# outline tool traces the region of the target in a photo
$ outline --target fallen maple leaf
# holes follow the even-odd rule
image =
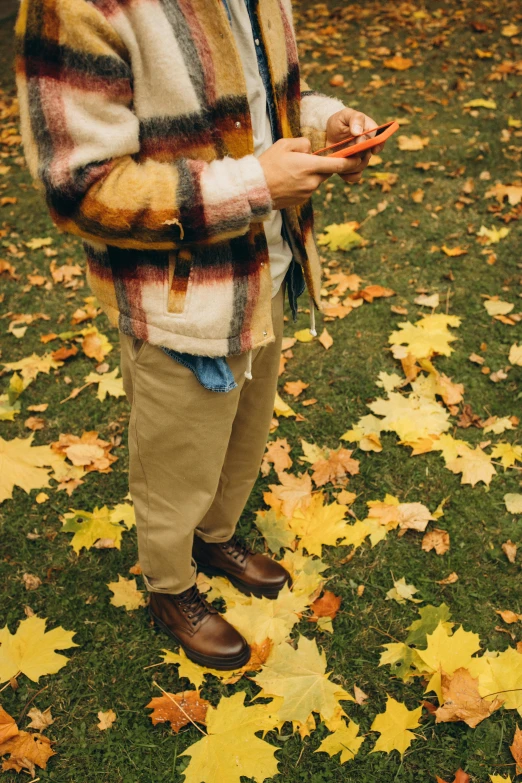
[[[495,466],[491,463],[491,457],[488,455],[477,445],[475,449],[471,449],[468,445],[457,445],[457,452],[459,456],[455,459],[446,463],[446,467],[455,474],[462,473],[461,483],[474,486],[479,482],[489,485],[496,472]]]
[[[146,605],[147,602],[143,593],[137,589],[136,579],[127,579],[118,574],[118,582],[109,582],[107,586],[113,594],[110,600],[111,604],[117,607],[122,607],[129,611],[138,609]]]
[[[300,380],[293,382],[286,382],[284,386],[284,391],[292,396],[297,397],[307,388],[311,385]]]
[[[48,631],[45,630],[47,620],[34,615],[21,621],[15,634],[11,634],[7,625],[0,629],[0,682],[5,682],[15,677],[20,673],[24,674],[34,682],[38,682],[41,676],[55,673],[68,663],[69,659],[65,656],[56,652],[56,649],[64,649],[79,646],[71,640],[76,632],[64,630],[61,626]]]
[[[450,538],[449,533],[445,530],[435,528],[425,534],[422,541],[421,547],[424,551],[428,552],[434,549],[437,555],[444,555],[449,549],[450,545]]]
[[[278,764],[275,755],[277,748],[255,736],[255,732],[271,730],[278,723],[271,704],[244,706],[245,692],[239,692],[229,697],[223,697],[216,708],[209,706],[207,712],[207,735],[184,751],[181,755],[190,757],[190,762],[184,771],[185,783],[200,783],[208,778],[209,770],[212,770],[212,780],[221,783],[240,783],[241,777],[251,778],[258,783],[274,776],[278,771]]]
[[[94,508],[92,512],[75,509],[71,509],[63,515],[63,523],[62,532],[73,532],[74,536],[69,542],[77,555],[84,546],[88,550],[98,541],[104,541],[104,548],[121,548],[121,541],[123,532],[133,526],[135,522],[133,507],[127,504],[119,504],[111,510],[106,506]],[[123,527],[119,522],[124,522]]]
[[[296,534],[290,529],[287,518],[277,513],[273,508],[268,511],[258,511],[255,521],[256,526],[260,531],[264,538],[271,552],[278,553],[281,548],[291,547],[296,538]]]
[[[123,384],[123,377],[118,377],[119,369],[117,366],[113,371],[100,374],[96,372],[92,372],[83,379],[86,384],[98,384],[97,399],[104,403],[107,394],[114,397],[121,397],[125,395]]]
[[[99,711],[97,715],[99,722],[96,727],[101,731],[104,731],[110,728],[115,721],[117,716],[113,709],[109,709],[107,712]]]
[[[293,463],[289,453],[291,448],[286,438],[279,438],[268,443],[261,466],[261,472],[265,477],[270,471],[270,465],[273,464],[274,470],[278,473],[286,470],[291,467]]]
[[[347,482],[348,476],[358,474],[359,470],[359,461],[351,458],[352,452],[341,447],[340,449],[330,451],[328,457],[320,459],[312,464],[313,473],[312,478],[315,484],[319,487],[331,482],[336,486],[342,486]]]
[[[341,505],[335,501],[330,504],[325,504],[325,497],[323,493],[319,492],[312,496],[310,504],[305,508],[296,508],[293,514],[289,519],[289,525],[291,529],[300,539],[300,546],[307,550],[309,554],[314,554],[321,557],[323,545],[335,545],[338,539],[342,538],[347,532],[348,527],[344,521],[347,510],[346,506]]]
[[[406,584],[405,577],[403,577],[398,580],[394,580],[394,587],[389,590],[386,594],[386,600],[394,600],[398,603],[402,604],[408,601],[416,603],[420,603],[421,599],[414,598],[413,595],[419,590],[412,585]]]
[[[330,591],[326,590],[321,597],[315,600],[311,605],[312,617],[308,619],[314,623],[319,617],[327,617],[334,620],[341,605],[341,597],[336,595]]]
[[[52,450],[57,454],[67,457],[75,466],[82,467],[86,472],[97,471],[104,473],[112,472],[110,465],[119,459],[110,453],[113,443],[99,439],[97,431],[84,431],[81,437],[70,434],[61,434],[58,441],[51,443]]]
[[[515,366],[522,366],[522,343],[520,346],[516,343],[511,346],[508,359],[511,365]]]
[[[17,772],[26,771],[34,778],[35,772],[36,765],[45,770],[49,758],[56,753],[51,749],[51,741],[43,735],[38,733],[31,733],[24,731],[20,731],[15,735],[0,745],[0,755],[10,754],[9,759],[3,761],[2,768],[4,771],[13,770]]]
[[[461,769],[460,768],[457,772],[453,781],[453,783],[470,783],[471,779],[470,776]],[[447,783],[443,780],[437,776],[436,779],[437,783]]]
[[[343,764],[353,759],[358,752],[365,739],[365,736],[358,736],[359,729],[359,725],[349,719],[348,726],[342,721],[341,725],[331,734],[325,738],[315,752],[326,752],[329,756],[333,756],[340,752],[340,763]]]
[[[326,671],[326,657],[323,651],[319,651],[315,640],[300,636],[295,650],[290,644],[282,644],[275,647],[262,670],[253,681],[263,689],[259,697],[279,696],[283,700],[276,713],[280,721],[290,720],[305,723],[313,712],[318,712],[323,720],[331,719],[339,705],[339,700],[348,700],[353,701],[353,697],[342,689],[340,685],[331,681]]]
[[[389,69],[402,71],[411,68],[414,64],[412,60],[408,58],[405,58],[400,55],[396,55],[392,58],[390,58],[383,61],[384,66]]]
[[[300,618],[301,613],[305,610],[308,604],[307,596],[293,594],[286,585],[278,594],[277,599],[259,598],[252,598],[250,604],[238,604],[227,610],[225,617],[246,639],[250,643],[260,644],[269,638],[276,646],[285,641]]]
[[[516,769],[515,774],[517,775],[522,774],[522,732],[517,725],[513,741],[513,743],[510,747],[511,752],[514,759],[516,763]]]
[[[496,698],[491,701],[481,697],[478,688],[478,678],[474,678],[466,668],[457,668],[451,676],[443,671],[441,677],[442,694],[444,703],[436,710],[436,723],[462,721],[473,729],[484,719],[490,717],[492,713],[501,707],[504,700]]]
[[[211,706],[209,701],[201,697],[199,690],[189,690],[175,694],[165,692],[162,696],[153,698],[145,707],[154,710],[150,716],[153,725],[169,722],[174,733],[178,733],[181,728],[192,722],[206,724],[207,709]]]
[[[424,138],[417,135],[413,135],[409,137],[405,135],[400,135],[397,139],[398,146],[399,150],[404,151],[417,151],[422,149],[429,144],[429,138]]]
[[[312,496],[312,483],[308,472],[298,476],[282,472],[278,477],[280,481],[279,485],[272,484],[268,486],[272,492],[265,492],[264,497],[265,503],[284,515],[290,518],[298,507],[302,509],[307,508],[310,504]]]
[[[34,707],[28,711],[27,716],[32,720],[27,726],[27,728],[33,728],[39,730],[45,730],[50,725],[54,723],[54,720],[51,714],[51,707],[49,707],[43,712]]]
[[[366,244],[366,240],[354,230],[359,227],[359,223],[352,221],[341,224],[331,224],[325,227],[324,232],[318,238],[318,244],[328,246],[330,250],[334,251],[339,249],[348,250],[352,248]]]
[[[0,435],[0,503],[13,497],[13,490],[16,485],[27,493],[34,489],[49,487],[49,473],[50,467],[55,465],[57,461],[50,447],[46,445],[40,446],[32,446],[34,435],[31,435],[27,438],[15,438],[9,441],[3,439]]]
[[[385,712],[377,715],[372,723],[371,730],[379,732],[380,736],[371,752],[381,751],[389,753],[396,749],[402,757],[405,752],[415,737],[415,734],[410,730],[420,726],[419,720],[422,713],[422,706],[410,711],[406,706],[387,695],[387,699]]]
[[[9,739],[18,734],[18,727],[14,718],[11,716],[0,706],[0,746]]]
[[[98,362],[102,362],[109,352],[113,351],[113,347],[106,336],[98,331],[96,326],[92,326],[81,331],[84,336],[82,343],[82,348],[86,356],[96,359]]]
[[[333,345],[333,339],[325,327],[322,332],[318,339],[322,346],[327,350]]]

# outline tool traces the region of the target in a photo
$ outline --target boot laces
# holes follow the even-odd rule
[[[183,612],[187,614],[188,618],[192,621],[192,625],[197,625],[200,620],[207,614],[212,613],[212,609],[204,597],[199,591],[196,585],[195,585],[179,598],[179,602]]]
[[[243,561],[251,552],[248,546],[241,542],[234,536],[229,541],[222,544],[223,549],[237,560]]]

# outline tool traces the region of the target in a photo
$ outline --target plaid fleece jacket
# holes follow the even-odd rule
[[[87,281],[113,326],[130,335],[179,351],[204,356],[223,356],[241,353],[274,340],[271,318],[271,278],[263,223],[273,206],[261,165],[253,153],[253,134],[241,62],[222,0],[22,0],[16,25],[17,46],[16,71],[24,149],[31,174],[42,187],[52,219],[61,230],[80,236],[87,254]],[[254,8],[268,65],[276,108],[278,137],[309,136],[314,150],[324,145],[326,119],[343,106],[339,101],[310,91],[300,79],[290,0],[254,0]],[[294,257],[301,264],[311,297],[320,307],[320,266],[313,235],[312,207],[310,203],[282,211]]]

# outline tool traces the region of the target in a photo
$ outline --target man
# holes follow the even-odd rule
[[[358,181],[369,158],[331,159],[309,155],[311,151],[375,127],[377,123],[337,101],[309,90],[300,79],[289,0],[22,0],[16,27],[18,43],[16,69],[24,146],[31,173],[43,186],[51,216],[58,227],[81,237],[87,256],[87,280],[113,326],[120,328],[122,376],[131,411],[129,426],[129,482],[136,513],[139,555],[154,621],[180,643],[192,661],[218,669],[235,669],[247,662],[250,652],[245,640],[200,594],[195,583],[197,566],[207,573],[224,575],[244,593],[274,598],[291,577],[276,561],[249,550],[234,537],[235,528],[257,476],[273,410],[282,333],[285,288],[295,317],[297,297],[307,283],[311,314],[320,303],[320,266],[313,238],[310,195],[333,172],[350,182]]]

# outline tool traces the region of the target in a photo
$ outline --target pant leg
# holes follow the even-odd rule
[[[228,540],[233,534],[258,475],[268,436],[273,412],[280,360],[281,343],[283,334],[284,286],[272,300],[272,313],[275,341],[254,351],[252,366],[252,379],[243,384],[218,486],[212,504],[195,532],[204,540],[212,543]],[[233,371],[241,357],[230,357],[228,361]]]
[[[131,405],[128,440],[129,448],[129,487],[136,514],[139,559],[147,589],[160,592],[177,593],[189,588],[195,580],[195,565],[192,559],[193,531],[205,516],[215,497],[245,379],[246,354],[234,358],[233,369],[238,387],[227,393],[212,392],[204,388],[188,368],[174,360],[158,347],[120,332],[121,344],[121,367],[125,392]]]

